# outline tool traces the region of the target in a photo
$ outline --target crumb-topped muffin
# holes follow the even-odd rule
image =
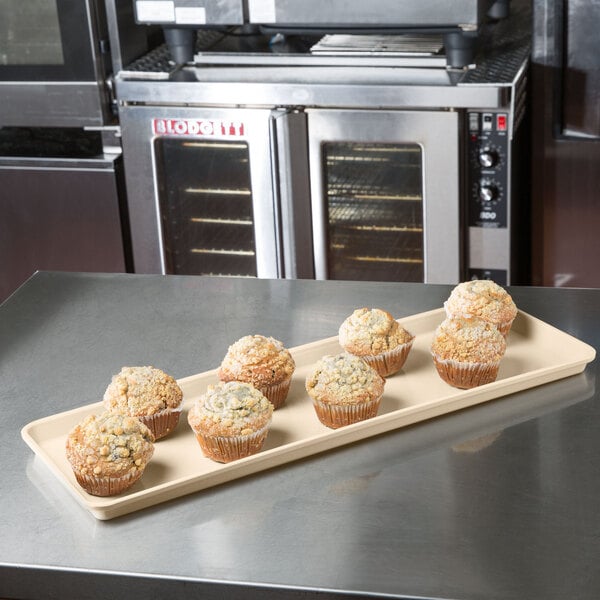
[[[447,318],[436,329],[431,347],[434,363],[441,378],[452,386],[465,389],[496,381],[500,363],[506,349],[506,342],[504,337],[494,325],[481,319]]]
[[[156,440],[164,437],[176,427],[179,421],[183,396],[183,392],[174,378],[161,370],[151,366],[139,366],[129,367],[122,367],[120,372],[114,375],[104,394],[103,405],[111,413],[138,417],[143,423],[151,429]]]
[[[447,317],[478,318],[496,325],[502,334],[506,337],[517,314],[517,308],[512,298],[504,288],[490,280],[476,280],[460,283],[454,288],[444,304]]]
[[[355,310],[350,316],[345,319],[339,329],[339,342],[344,350],[354,355],[359,356],[375,369],[383,378],[398,372],[403,366],[412,347],[414,336],[400,325],[389,312],[378,308],[361,308]]]
[[[361,358],[346,352],[335,355],[326,355],[319,360],[306,378],[305,386],[308,394],[312,399],[316,414],[321,422],[328,427],[336,428],[370,418],[377,414],[384,388],[384,380],[377,372]]]
[[[136,418],[105,412],[98,416],[94,415],[88,416],[69,433],[66,442],[66,455],[79,485],[92,495],[101,496],[110,496],[119,494],[130,488],[142,475],[154,451],[152,431]]]
[[[295,369],[295,363],[290,353],[279,340],[261,335],[256,334],[244,336],[230,346],[218,370],[218,377],[222,382],[237,381],[249,383],[263,393],[276,409],[283,405],[288,395],[292,376]]]
[[[188,414],[188,422],[195,434],[205,456],[219,462],[229,462],[258,452],[262,447],[267,436],[274,409],[272,403],[258,390],[250,384],[232,381],[208,386],[207,391],[195,401]]]

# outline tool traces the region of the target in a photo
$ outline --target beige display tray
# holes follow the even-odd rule
[[[297,365],[286,404],[275,412],[266,444],[260,453],[228,464],[221,464],[204,457],[187,420],[187,410],[208,385],[217,382],[216,369],[179,380],[184,396],[183,415],[175,432],[156,443],[154,455],[142,477],[129,491],[118,496],[102,498],[89,495],[77,484],[65,455],[65,442],[68,432],[88,414],[103,411],[99,402],[28,423],[22,430],[23,439],[45,463],[81,504],[99,519],[106,520],[301,458],[532,387],[579,373],[596,357],[594,348],[528,314],[519,312],[507,340],[507,349],[496,381],[470,390],[455,389],[442,381],[435,370],[429,350],[435,329],[444,317],[443,308],[400,319],[401,324],[415,335],[414,345],[402,371],[387,379],[379,415],[371,419],[335,430],[328,429],[319,422],[304,388],[305,378],[312,366],[322,355],[341,352],[336,336],[290,349]]]

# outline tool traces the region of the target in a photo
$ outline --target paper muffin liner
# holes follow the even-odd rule
[[[377,371],[381,377],[388,377],[398,372],[403,366],[409,354],[413,344],[414,338],[404,344],[400,345],[393,349],[377,355],[366,355],[360,357]]]
[[[173,409],[173,408],[164,409],[152,415],[137,415],[136,417],[151,430],[156,441],[164,437],[176,428],[180,419],[181,411],[181,407]]]
[[[132,487],[141,477],[143,473],[143,469],[135,469],[122,476],[108,477],[110,476],[99,477],[92,474],[84,474],[74,469],[72,470],[78,483],[88,493],[95,496],[112,496],[120,494]]]
[[[270,423],[269,423],[261,429],[248,435],[228,436],[217,436],[205,434],[201,431],[195,431],[196,438],[205,456],[218,462],[226,463],[255,454],[261,450],[267,437]]]
[[[450,359],[442,359],[433,354],[433,360],[439,375],[445,382],[454,387],[462,389],[468,389],[492,382],[496,380],[499,368],[500,361],[489,363],[471,363],[461,362]]]
[[[275,410],[279,408],[285,403],[291,384],[292,378],[291,376],[279,383],[257,388],[271,403]]]
[[[321,423],[330,428],[334,429],[365,420],[376,416],[381,402],[381,396],[373,400],[365,402],[353,404],[337,404],[324,402],[313,398],[313,405],[317,416]]]

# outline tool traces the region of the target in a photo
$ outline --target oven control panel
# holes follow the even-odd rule
[[[468,112],[468,192],[469,196],[468,223],[469,227],[494,228],[507,228],[508,182],[508,141],[509,137],[507,113],[476,112]]]

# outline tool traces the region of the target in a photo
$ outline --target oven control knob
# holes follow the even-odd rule
[[[485,168],[490,168],[495,166],[499,162],[499,158],[497,152],[493,150],[489,149],[483,149],[479,154],[478,159],[481,166]]]
[[[479,198],[481,202],[486,203],[494,202],[498,197],[498,190],[496,186],[487,182],[481,182],[479,189]]]

